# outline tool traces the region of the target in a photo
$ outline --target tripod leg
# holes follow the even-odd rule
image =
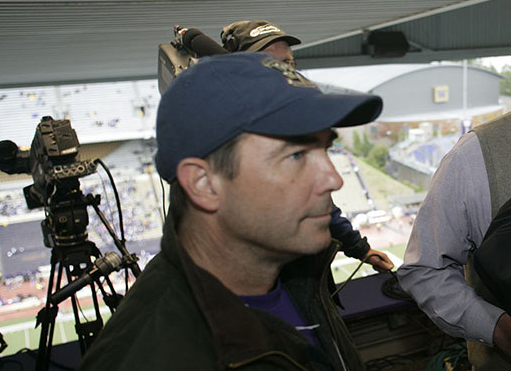
[[[51,350],[55,321],[58,311],[58,306],[52,306],[49,299],[51,296],[53,288],[54,278],[56,263],[52,260],[50,275],[48,282],[47,300],[44,308],[39,311],[36,320],[36,327],[41,323],[41,329],[38,353],[36,363],[36,371],[47,371],[49,367],[49,363],[51,354]],[[62,274],[62,267],[60,264],[59,267],[57,282],[57,287],[59,287]]]
[[[76,329],[77,327],[80,323],[78,302],[74,293],[70,298],[71,300],[72,307],[75,320],[75,328],[76,332],[78,335],[78,341],[80,348],[81,354],[84,355],[87,349],[87,346],[83,339],[80,335]],[[69,283],[70,281],[71,273],[69,269],[70,268],[66,268],[68,279]]]
[[[88,350],[98,335],[100,331],[103,327],[103,321],[101,317],[97,295],[95,291],[94,282],[91,282],[89,285],[91,289],[92,297],[94,306],[95,318],[94,320],[88,320],[81,324],[78,311],[78,305],[75,296],[72,296],[71,298],[73,306],[73,310],[75,315],[75,329],[79,339],[80,346],[82,350],[82,354],[85,354],[86,350]]]

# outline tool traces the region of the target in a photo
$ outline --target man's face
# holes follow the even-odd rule
[[[262,51],[269,53],[280,59],[286,63],[294,66],[296,65],[294,60],[292,51],[287,42],[282,40],[279,40],[262,49]]]
[[[340,188],[343,182],[327,155],[326,149],[330,146],[335,134],[329,129],[310,135],[293,139],[249,134],[238,145],[239,167],[236,176],[231,180],[219,177],[222,187],[218,214],[222,231],[226,237],[227,242],[234,242],[233,246],[240,246],[260,258],[283,264],[299,256],[317,253],[329,245],[331,238],[329,227],[332,207],[331,192]]]

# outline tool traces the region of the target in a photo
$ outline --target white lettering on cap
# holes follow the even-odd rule
[[[279,28],[273,25],[267,24],[265,25],[259,26],[255,28],[250,31],[250,36],[253,37],[258,37],[258,36],[270,33],[278,33],[282,32]]]

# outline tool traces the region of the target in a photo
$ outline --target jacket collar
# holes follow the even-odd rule
[[[248,309],[240,298],[228,289],[215,277],[195,264],[178,241],[171,217],[169,217],[165,225],[164,235],[162,241],[162,251],[166,258],[180,270],[186,276],[199,307],[211,331],[220,367],[238,364],[262,357],[283,354],[302,365],[307,364],[312,346],[289,324],[262,311],[255,309]],[[300,286],[300,292],[314,293],[315,277],[322,273],[315,264],[319,260],[313,256],[300,258],[296,261],[286,265],[281,276],[284,284],[292,284]],[[293,278],[297,271],[301,271],[300,278],[293,283]],[[322,259],[332,254],[329,248],[326,254],[322,254]],[[311,295],[304,300],[313,300]]]

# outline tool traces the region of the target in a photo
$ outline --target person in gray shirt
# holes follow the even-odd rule
[[[484,293],[481,284],[472,281],[476,276],[471,264],[472,254],[480,245],[493,217],[500,206],[511,197],[511,187],[498,188],[498,183],[504,180],[511,185],[511,172],[496,171],[500,176],[494,176],[494,165],[498,169],[506,166],[511,169],[508,152],[511,123],[511,116],[507,115],[496,121],[483,125],[464,135],[442,161],[432,180],[427,196],[421,206],[414,224],[405,254],[404,263],[397,272],[401,286],[415,299],[421,309],[444,331],[453,336],[468,340],[469,358],[475,370],[511,370],[511,317]],[[495,202],[499,189],[510,189],[502,193],[499,202]],[[489,159],[496,159],[501,162],[490,164]],[[488,141],[492,136],[503,140]]]

